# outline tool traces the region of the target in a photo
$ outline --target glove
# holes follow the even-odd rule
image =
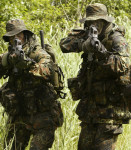
[[[24,56],[24,55],[21,57],[19,56],[15,53],[5,53],[4,55],[3,53],[2,60],[2,66],[7,68],[11,67],[15,67],[14,66],[19,69],[26,69],[30,67],[31,65],[35,63],[34,61],[29,58]]]
[[[31,67],[31,66],[35,64],[35,63],[36,62],[31,59],[27,57],[23,57],[25,58],[18,60],[16,64],[15,65],[16,68],[21,69],[27,69]]]
[[[107,50],[104,46],[104,45],[100,43],[101,44],[100,48],[97,48],[99,49],[95,51],[95,53],[98,58],[99,59],[103,60],[107,58],[108,57],[110,57],[108,56],[112,54],[112,53],[108,51]]]
[[[8,57],[8,61],[10,65],[14,65],[18,63],[20,58],[19,57],[16,53],[9,53]]]
[[[16,64],[17,64],[18,60],[19,62],[19,56],[18,58],[17,54],[13,53],[12,54],[8,52],[6,53],[4,53],[2,57],[2,66],[6,68],[10,67],[8,66],[12,66]]]

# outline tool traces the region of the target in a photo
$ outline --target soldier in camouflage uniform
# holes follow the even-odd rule
[[[58,69],[53,53],[52,49],[50,45],[45,44],[45,49],[43,50],[39,44],[35,34],[26,28],[24,22],[18,19],[14,19],[7,22],[6,27],[7,32],[3,37],[4,41],[9,43],[9,48],[7,53],[0,55],[0,78],[4,77],[8,77],[8,81],[1,87],[0,92],[0,99],[1,103],[5,109],[5,112],[9,115],[8,124],[8,134],[5,140],[7,145],[13,141],[12,150],[24,150],[27,145],[31,135],[33,134],[30,145],[30,150],[47,150],[52,146],[54,139],[54,135],[55,131],[58,127],[62,126],[63,120],[63,116],[60,104],[57,100],[58,96],[57,91],[59,84],[57,87],[58,79]],[[18,46],[22,45],[22,50],[20,55],[25,56],[23,57],[19,56],[12,47],[14,43],[14,39],[20,41]],[[52,54],[52,56],[48,54]]]
[[[129,53],[129,48],[124,36],[125,33],[123,29],[116,26],[113,22],[114,17],[109,17],[106,6],[100,3],[96,3],[87,6],[86,11],[86,18],[81,19],[80,22],[84,24],[84,29],[74,29],[67,37],[62,39],[60,43],[60,46],[63,53],[78,52],[84,51],[81,57],[83,60],[80,70],[77,77],[75,78],[68,79],[68,86],[72,94],[73,100],[81,99],[77,107],[76,112],[82,122],[81,123],[81,131],[78,144],[78,150],[114,150],[116,143],[118,135],[122,133],[122,124],[128,124],[131,117],[131,105],[130,100],[126,99],[123,93],[125,86],[130,84]],[[98,30],[89,30],[94,28]],[[93,32],[94,36],[91,36]]]

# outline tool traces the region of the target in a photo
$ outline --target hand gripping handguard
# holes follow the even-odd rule
[[[22,45],[20,40],[19,39],[15,39],[14,42],[13,46],[9,45],[8,51],[8,55],[7,60],[9,64],[9,65],[13,67],[12,72],[12,73],[16,75],[19,74],[20,71],[28,68],[33,64],[35,63],[34,61],[27,57],[25,55],[24,51],[22,49]]]
[[[14,42],[13,46],[11,45],[9,45],[8,50],[8,52],[4,53],[2,56],[2,66],[8,69],[11,68],[11,65],[15,65],[20,58],[23,59],[24,57],[24,53],[22,49],[21,41],[19,39],[15,39]]]

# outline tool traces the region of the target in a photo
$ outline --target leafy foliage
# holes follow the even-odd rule
[[[19,0],[15,1],[11,0],[1,0],[0,3],[0,13],[1,11],[0,18],[0,31],[2,36],[4,32],[5,34],[5,25],[7,21],[13,18],[19,18],[25,20],[26,25],[34,32],[38,35],[39,30],[43,29],[45,32],[45,34],[49,32],[52,27],[52,34],[54,35],[58,27],[61,27],[61,29],[66,29],[68,24],[68,27],[71,27],[73,23],[78,24],[78,20],[85,15],[85,9],[88,4],[96,2],[100,2],[104,4],[108,7],[109,11],[112,15],[116,17],[119,16],[123,17],[126,16],[130,18],[130,9],[131,4],[130,0],[121,0],[123,1],[115,0],[65,0]]]

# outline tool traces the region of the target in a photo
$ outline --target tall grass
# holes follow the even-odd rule
[[[67,25],[67,29],[63,30],[62,32],[58,25],[58,27],[56,33],[56,35],[52,36],[52,28],[49,33],[45,39],[45,43],[50,43],[55,51],[58,64],[60,65],[64,73],[65,77],[65,87],[66,85],[65,91],[67,94],[67,96],[65,100],[59,99],[61,103],[64,116],[64,122],[63,126],[57,129],[55,133],[55,140],[51,149],[49,150],[77,150],[77,145],[79,137],[80,129],[80,125],[79,127],[80,122],[77,115],[75,114],[75,110],[79,101],[73,101],[69,91],[67,87],[67,78],[74,77],[76,76],[79,69],[79,66],[81,62],[81,54],[77,54],[73,53],[69,54],[63,54],[60,49],[59,46],[60,39],[67,36],[67,32],[68,33],[70,29]],[[124,129],[124,130],[123,134],[119,136],[116,150],[131,150],[131,124],[129,125],[123,125]],[[3,138],[5,134],[5,128],[6,116],[2,116],[3,107],[0,107],[0,147],[2,146],[3,142]],[[118,17],[118,21],[126,26],[127,32],[126,36],[128,39],[129,44],[130,42],[131,36],[131,32],[130,25],[131,21],[126,21],[126,23],[119,19]],[[27,150],[29,149],[29,145],[26,149]],[[3,81],[1,81],[2,85]],[[2,150],[1,147],[0,150]]]

